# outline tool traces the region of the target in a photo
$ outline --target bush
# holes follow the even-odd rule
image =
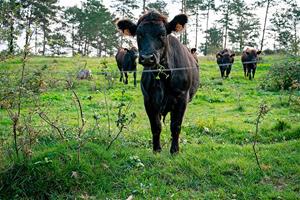
[[[300,83],[300,62],[299,58],[290,58],[292,59],[287,59],[286,61],[274,64],[270,69],[265,79],[262,83],[261,85],[262,89],[268,90],[271,91],[278,91],[282,89],[287,90],[289,90],[293,85],[296,82]]]

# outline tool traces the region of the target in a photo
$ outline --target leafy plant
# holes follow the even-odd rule
[[[288,90],[294,85],[295,81],[300,82],[300,59],[295,57],[279,63],[274,64],[270,69],[269,72],[262,83],[261,84],[261,88],[271,91]]]

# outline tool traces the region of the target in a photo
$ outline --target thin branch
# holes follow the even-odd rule
[[[55,124],[55,123],[51,121],[48,117],[49,116],[44,115],[46,114],[42,112],[39,112],[38,114],[40,117],[42,119],[49,125],[53,128],[57,130],[57,131],[63,140],[64,138],[64,134],[62,130],[56,125]]]

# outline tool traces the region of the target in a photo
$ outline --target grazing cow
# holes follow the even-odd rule
[[[117,23],[118,28],[126,35],[137,36],[137,40],[139,52],[139,63],[143,65],[144,69],[141,79],[141,88],[144,98],[144,106],[150,122],[152,134],[153,148],[154,152],[161,152],[160,135],[162,129],[161,124],[161,117],[165,117],[170,111],[171,119],[170,129],[171,127],[172,141],[170,150],[171,154],[179,152],[179,136],[184,115],[188,102],[191,101],[197,90],[199,83],[199,69],[195,60],[189,51],[180,41],[170,33],[174,31],[178,32],[184,29],[188,19],[186,15],[182,14],[175,16],[173,20],[168,22],[166,17],[155,11],[150,11],[140,18],[136,24],[128,20],[122,20]],[[166,69],[163,71],[160,69]]]
[[[191,51],[191,53],[198,64],[198,60],[197,54],[196,50],[197,52],[196,48],[192,48]]]
[[[137,65],[136,61],[137,57],[137,49],[134,47],[133,46],[130,50],[126,48],[122,48],[118,49],[118,51],[115,57],[117,62],[118,67],[120,71],[120,82],[124,81],[125,84],[128,84],[128,71],[131,72],[133,72],[134,82],[134,86],[136,86],[136,69]],[[125,79],[123,78],[123,74],[125,75]]]
[[[87,69],[82,69],[78,72],[77,77],[77,79],[82,79],[80,80],[85,79],[91,79],[92,78],[92,74],[91,70]]]
[[[225,49],[220,51],[216,54],[217,62],[218,66],[219,64],[219,68],[221,73],[221,76],[223,79],[225,75],[225,78],[229,78],[228,77],[231,71],[232,65],[234,61],[235,52],[234,54],[230,49]],[[226,71],[226,75],[225,73]]]
[[[244,74],[245,77],[249,76],[249,80],[250,80],[254,77],[257,65],[258,57],[258,55],[262,52],[259,50],[254,49],[256,48],[250,47],[245,47],[241,57],[241,60],[243,64]],[[252,72],[252,77],[251,75]]]

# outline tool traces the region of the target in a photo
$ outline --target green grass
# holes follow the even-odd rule
[[[143,98],[139,86],[134,88],[132,74],[129,74],[129,85],[124,85],[118,82],[118,72],[113,74],[114,82],[112,88],[107,90],[107,80],[100,74],[101,70],[118,70],[113,58],[107,58],[107,69],[101,64],[103,60],[95,58],[66,58],[34,57],[29,59],[26,70],[28,75],[43,68],[41,79],[47,84],[39,95],[30,95],[23,99],[22,115],[27,116],[33,106],[32,96],[40,97],[38,101],[50,118],[66,130],[66,140],[61,140],[57,132],[33,113],[30,125],[35,131],[36,137],[30,150],[32,152],[29,159],[16,160],[12,146],[12,124],[5,109],[0,109],[0,199],[82,199],[86,198],[103,199],[126,199],[131,195],[137,199],[300,199],[300,106],[295,102],[288,106],[288,92],[271,92],[260,89],[260,85],[272,64],[283,57],[277,56],[263,57],[263,61],[258,67],[255,79],[251,81],[244,78],[241,64],[238,57],[229,79],[222,80],[217,66],[212,58],[200,57],[201,77],[201,86],[187,110],[182,128],[179,155],[173,156],[169,155],[170,141],[170,121],[168,115],[161,136],[163,151],[159,154],[153,154],[151,148],[151,135],[150,126],[143,105]],[[71,76],[76,79],[76,72],[85,66],[93,70],[93,80],[74,81],[74,89],[81,98],[86,124],[83,134],[84,145],[82,146],[80,163],[77,162],[77,152],[78,142],[76,138],[78,123],[78,113],[71,91],[66,88],[65,79]],[[116,124],[118,107],[121,101],[129,105],[127,115],[133,112],[138,116],[124,132],[109,151],[105,150],[112,138],[108,136],[107,115],[105,96],[108,102],[111,121],[111,131],[114,136],[117,132]],[[261,102],[265,102],[270,110],[261,123],[257,146],[259,158],[262,165],[263,174],[258,170],[252,150],[252,145],[258,108]],[[19,76],[21,63],[21,59],[16,58],[0,63],[0,72],[11,72],[10,83],[14,84]],[[99,116],[99,128],[95,128],[94,115]],[[25,134],[20,136],[20,145],[29,136]],[[121,98],[122,90],[125,90],[125,96]],[[300,94],[296,92],[294,98],[299,98]],[[138,81],[142,74],[138,73]],[[140,65],[138,70],[143,70]]]

